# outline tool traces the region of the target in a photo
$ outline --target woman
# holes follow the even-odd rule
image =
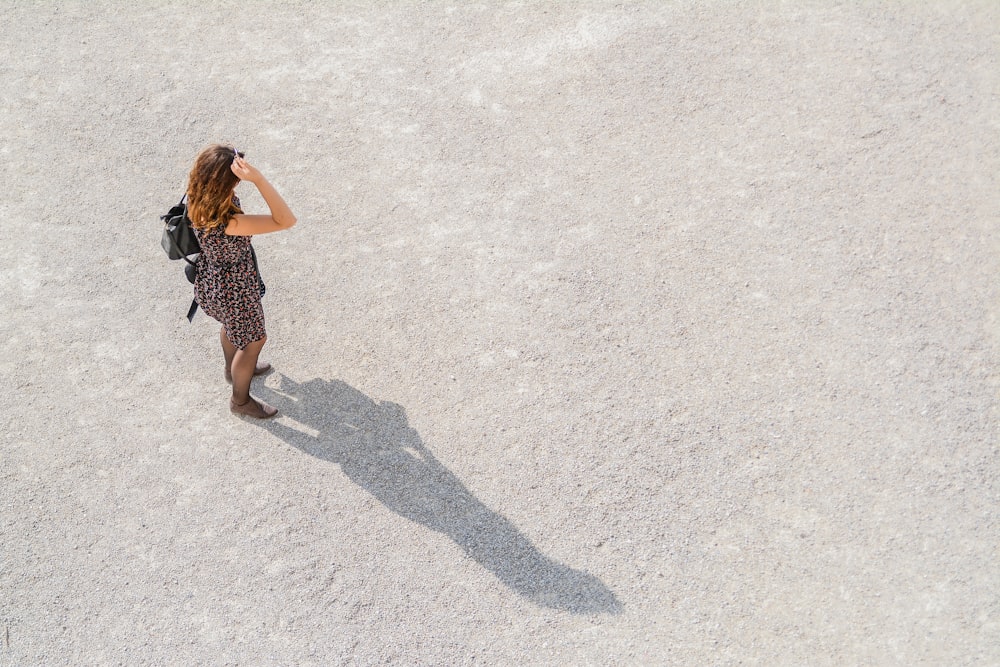
[[[276,416],[277,410],[252,398],[249,393],[252,376],[268,372],[270,364],[258,364],[258,356],[266,340],[264,317],[261,301],[261,283],[252,254],[251,236],[291,228],[297,220],[283,199],[267,179],[234,148],[216,144],[199,153],[189,177],[188,190],[188,215],[201,246],[195,288],[195,300],[204,311],[222,324],[220,335],[225,361],[225,378],[232,383],[231,413],[262,419]],[[234,190],[242,179],[255,185],[270,209],[270,215],[245,215]]]

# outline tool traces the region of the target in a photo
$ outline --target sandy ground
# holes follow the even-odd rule
[[[996,3],[778,3],[733,3],[219,3],[1,2],[0,263],[0,665],[160,664],[655,665],[1000,665],[1000,606],[998,117],[998,7]],[[235,141],[283,192],[301,221],[293,231],[258,238],[273,371],[254,390],[282,410],[281,421],[264,425],[229,416],[215,322],[184,319],[191,288],[159,247],[159,215],[180,196],[193,155],[210,141]],[[264,210],[250,185],[240,187],[247,208]]]

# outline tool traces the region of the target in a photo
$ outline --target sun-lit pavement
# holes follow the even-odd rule
[[[0,27],[0,173],[5,187],[0,206],[0,665],[119,664],[595,664],[992,664],[998,662],[998,264],[996,3],[901,3],[883,7],[811,3],[179,3],[7,3]],[[235,142],[282,192],[301,221],[293,230],[255,240],[267,286],[268,358],[276,368],[254,391],[282,410],[281,420],[263,425],[229,416],[215,322],[184,319],[191,288],[159,248],[158,216],[180,197],[193,155],[209,141]],[[240,186],[247,209],[265,210],[250,186]]]

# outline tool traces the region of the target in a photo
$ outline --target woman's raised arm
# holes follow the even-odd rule
[[[245,159],[237,157],[233,162],[232,171],[242,180],[250,181],[255,185],[267,204],[271,215],[254,215],[236,214],[228,224],[225,231],[226,235],[246,236],[264,234],[288,229],[296,224],[297,219],[281,196],[260,171],[248,163]]]

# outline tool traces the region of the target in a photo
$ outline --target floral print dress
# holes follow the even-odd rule
[[[261,300],[260,278],[252,258],[251,236],[233,236],[225,234],[226,224],[206,230],[194,229],[202,250],[197,263],[197,275],[194,285],[195,300],[207,314],[221,323],[230,342],[237,348],[243,350],[250,343],[264,338],[266,334],[264,316]]]

